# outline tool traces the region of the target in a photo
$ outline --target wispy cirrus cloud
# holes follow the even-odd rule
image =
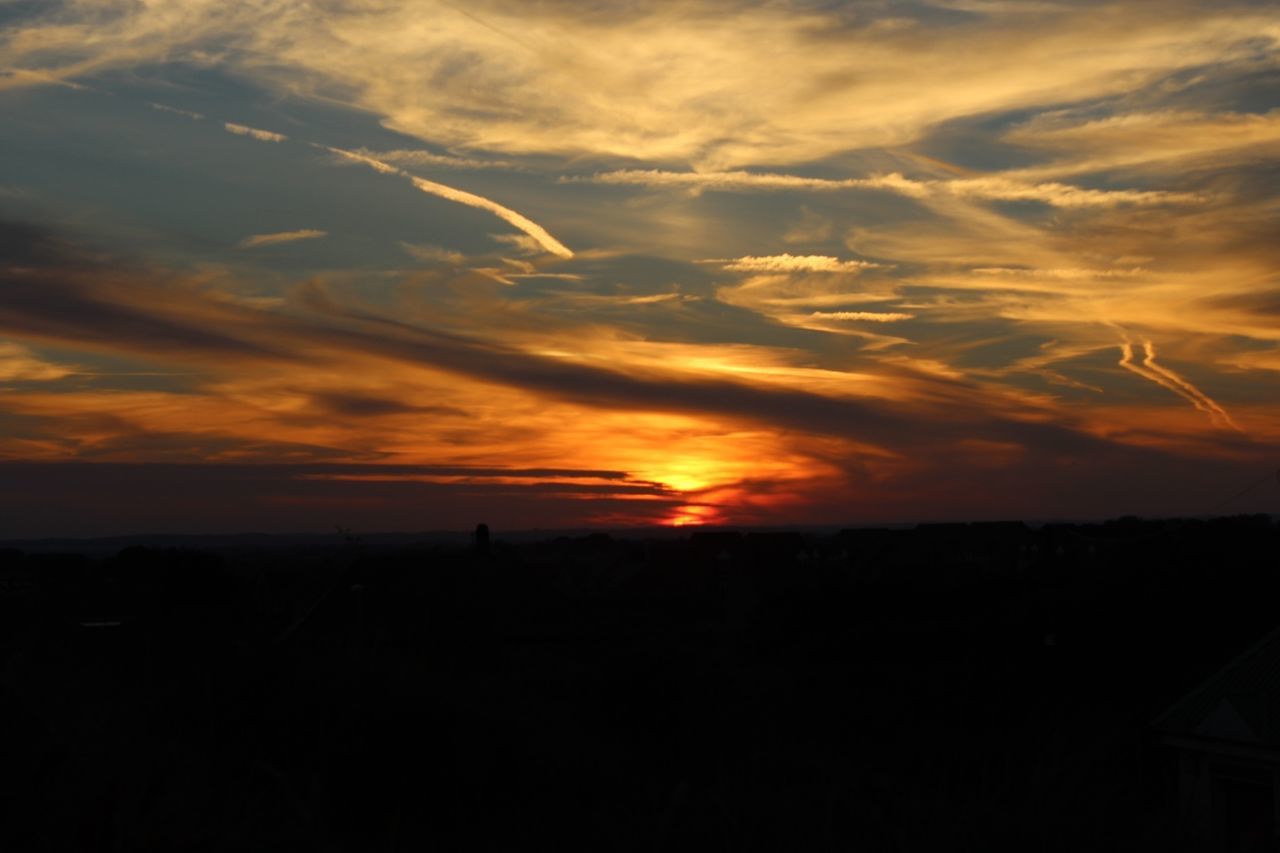
[[[192,0],[177,7],[85,1],[37,17],[5,39],[0,57],[7,65],[61,81],[107,69],[150,62],[179,52],[222,49],[221,59],[295,93],[347,97],[353,105],[383,116],[393,129],[440,143],[515,154],[600,155],[732,165],[812,161],[847,149],[905,144],[947,119],[1064,100],[1113,96],[1174,73],[1256,54],[1258,41],[1275,43],[1277,23],[1270,9],[1242,2],[1209,8],[1189,0],[1165,3],[1159,17],[1124,2],[1059,8],[1048,28],[1036,17],[996,5],[985,5],[980,21],[965,29],[966,51],[944,49],[953,33],[934,22],[926,7],[852,16],[843,9],[785,3],[736,6],[732,16],[715,2],[683,2],[639,11],[600,4],[545,3],[534,16],[522,5],[487,0],[463,12],[445,5],[426,22],[417,7],[338,2],[319,16],[302,0],[232,8],[208,0]],[[758,45],[766,42],[789,72],[759,61]]]
[[[0,91],[12,88],[22,88],[30,86],[55,86],[78,91],[87,91],[89,87],[66,80],[57,74],[22,68],[0,68]]]
[[[915,314],[899,312],[846,311],[825,312],[818,311],[809,315],[812,319],[823,320],[867,321],[881,323],[895,322],[913,319]]]
[[[182,116],[197,121],[205,119],[204,114],[197,112],[174,107],[154,102],[148,104],[155,110]]]
[[[1112,268],[1051,268],[1047,269],[998,267],[978,267],[971,270],[974,275],[1001,277],[1017,280],[1030,280],[1043,279],[1059,281],[1094,281],[1102,279],[1123,278],[1131,278],[1150,274],[1148,270],[1138,267],[1116,269]]]
[[[288,136],[278,133],[229,122],[223,122],[224,129],[233,134],[252,138],[259,141],[280,143],[288,140]],[[189,114],[192,118],[196,114]]]
[[[896,172],[863,178],[829,179],[772,173],[734,172],[676,172],[657,170],[620,170],[583,177],[568,177],[565,181],[617,185],[631,185],[652,188],[674,188],[698,191],[807,191],[830,192],[849,190],[882,190],[917,199],[945,196],[967,199],[1005,201],[1036,201],[1063,208],[1106,207],[1125,205],[1186,204],[1202,201],[1203,197],[1194,193],[1158,190],[1104,189],[1083,188],[1056,182],[1032,183],[999,175],[949,180],[914,180]]]
[[[327,231],[314,229],[299,229],[299,230],[252,235],[244,239],[237,245],[241,248],[254,248],[271,245],[323,238],[329,235]]]
[[[251,361],[266,369],[274,362],[299,366],[332,358],[373,358],[458,375],[588,405],[655,405],[672,412],[716,415],[802,424],[813,418],[807,429],[847,429],[846,417],[862,418],[862,428],[879,440],[905,436],[903,414],[875,408],[874,399],[899,400],[914,383],[926,397],[967,393],[960,386],[948,390],[934,378],[896,370],[891,382],[869,377],[861,394],[835,391],[848,375],[786,365],[785,356],[747,345],[720,351],[697,344],[682,345],[600,339],[594,352],[549,349],[546,342],[560,340],[563,330],[540,330],[502,344],[406,322],[356,305],[336,304],[314,288],[300,294],[290,315],[262,311],[166,283],[162,275],[145,287],[136,272],[107,280],[91,267],[28,271],[12,281],[0,301],[0,322],[26,337],[160,355],[180,340],[184,359],[221,373]],[[1004,423],[987,415],[977,419],[997,431],[1016,427],[1017,418]],[[36,301],[28,296],[37,289],[48,296]],[[200,331],[202,325],[227,331]]]
[[[478,170],[490,169],[511,170],[520,168],[518,164],[508,160],[483,159],[436,153],[419,149],[399,149],[376,151],[362,148],[354,152],[371,159],[404,167],[431,167],[449,169]]]
[[[53,381],[72,375],[76,372],[75,368],[48,361],[40,357],[28,347],[9,341],[0,340],[0,381]]]
[[[879,268],[884,265],[862,260],[844,260],[831,256],[805,255],[784,254],[767,256],[745,256],[734,259],[707,260],[703,263],[714,263],[722,265],[724,269],[736,272],[810,272],[857,273],[867,269]]]
[[[624,169],[597,173],[584,176],[565,176],[560,179],[567,183],[587,183],[609,185],[624,185],[669,189],[682,189],[698,191],[761,191],[786,190],[833,191],[864,188],[879,188],[876,179],[837,179],[810,177],[778,173],[738,171],[675,171],[656,169]]]
[[[1046,163],[1010,170],[1009,177],[1021,180],[1040,180],[1102,171],[1129,170],[1160,174],[1189,168],[1220,167],[1228,163],[1274,157],[1280,144],[1280,109],[1263,113],[1209,112],[1184,109],[1168,109],[1100,116],[1064,111],[1047,112],[1014,127],[1002,136],[1008,142],[1049,152],[1056,158]]]
[[[908,195],[941,192],[964,198],[1004,201],[1035,201],[1063,208],[1073,208],[1183,204],[1192,204],[1204,201],[1204,196],[1197,193],[1161,190],[1101,189],[1079,187],[1056,182],[1044,183],[1027,183],[998,175],[986,177],[935,182],[918,182],[902,191]]]
[[[460,252],[429,244],[401,242],[400,247],[408,254],[419,261],[444,263],[459,267],[466,262],[466,256]]]
[[[572,257],[573,253],[542,227],[518,212],[482,196],[413,175],[365,151],[352,151],[309,142],[315,148],[327,151],[340,160],[364,165],[380,173],[407,178],[415,187],[423,192],[489,212],[512,225],[534,240],[541,250],[563,257]],[[241,245],[242,249],[286,241],[325,236],[325,232],[306,230],[248,237]],[[284,142],[290,138],[285,135],[225,121],[222,126],[229,132],[264,142]],[[426,157],[437,157],[436,165],[449,164],[456,168],[458,158],[441,157],[423,152],[400,152],[390,152],[401,159],[420,162]],[[153,104],[156,108],[184,115],[194,119],[203,118],[200,114]]]
[[[1113,438],[1095,434],[1091,419],[1062,413],[1050,400],[967,378],[961,370],[904,355],[864,360],[860,370],[819,366],[799,350],[750,344],[675,343],[616,336],[584,317],[550,323],[544,313],[519,324],[520,306],[461,288],[456,308],[438,301],[416,312],[409,302],[391,314],[357,291],[335,292],[314,282],[271,311],[232,301],[165,270],[126,269],[96,258],[38,250],[35,267],[10,275],[0,295],[0,323],[22,338],[73,348],[122,353],[169,364],[176,358],[204,378],[182,391],[116,389],[7,395],[6,407],[31,423],[56,422],[63,441],[39,451],[52,458],[228,464],[277,457],[373,463],[393,468],[343,472],[323,490],[306,492],[280,486],[255,494],[330,500],[334,508],[378,494],[382,514],[411,487],[420,500],[479,510],[455,490],[482,480],[525,500],[535,493],[581,503],[556,504],[561,517],[587,520],[586,507],[606,512],[597,500],[653,502],[642,506],[609,504],[610,517],[661,520],[692,501],[710,507],[708,518],[768,518],[784,505],[802,506],[872,482],[896,512],[946,498],[943,483],[991,472],[987,503],[997,509],[1017,485],[994,476],[1014,458],[1103,458],[1129,466],[1158,435],[1111,429]],[[620,486],[520,474],[532,468],[626,471]],[[912,484],[946,460],[948,474],[911,503]],[[28,459],[38,447],[25,437],[0,442],[0,454]],[[465,471],[477,459],[498,459],[509,475]],[[500,339],[481,320],[500,305],[507,314]],[[398,474],[395,463],[427,463],[458,468]],[[814,327],[859,322],[809,311]],[[253,498],[258,517],[285,518]],[[1169,467],[1156,452],[1145,471]],[[784,277],[832,279],[832,274],[795,273]],[[678,306],[677,300],[627,303]],[[485,487],[491,509],[497,494]]]

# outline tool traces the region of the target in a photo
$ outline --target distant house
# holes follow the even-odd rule
[[[839,531],[838,538],[854,580],[860,583],[876,583],[884,580],[909,537],[905,532],[886,528],[858,528]]]
[[[697,562],[737,562],[744,558],[744,539],[741,533],[734,531],[695,531],[690,537],[688,546],[690,557]]]
[[[798,560],[808,559],[808,550],[804,537],[797,532],[768,531],[770,532],[751,532],[746,536],[745,547],[752,561],[765,568],[770,569],[788,566]]]
[[[1178,752],[1179,813],[1186,836],[1204,850],[1219,853],[1248,853],[1277,850],[1280,842],[1280,632],[1279,628],[1173,705],[1152,722],[1160,741]]]
[[[0,597],[9,598],[28,598],[34,595],[38,590],[38,577],[35,570],[31,565],[21,562],[21,553],[13,552],[17,557],[13,557],[0,550]]]
[[[1036,562],[1039,548],[1037,539],[1033,533],[1023,522],[1016,521],[970,523],[967,529],[968,560],[978,564],[982,579],[1022,579]]]

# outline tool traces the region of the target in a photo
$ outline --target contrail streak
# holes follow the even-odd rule
[[[1144,364],[1140,365],[1133,363],[1133,345],[1127,340],[1121,344],[1122,358],[1118,365],[1127,369],[1141,377],[1157,384],[1176,394],[1191,403],[1197,410],[1209,412],[1198,399],[1160,374],[1152,370]]]
[[[1133,363],[1133,347],[1130,341],[1126,340],[1121,344],[1122,358],[1118,364],[1141,377],[1157,384],[1176,394],[1189,402],[1198,410],[1206,411],[1200,401],[1164,377],[1148,368],[1145,363],[1141,366]]]
[[[363,154],[333,147],[316,145],[317,147],[344,158],[370,167],[381,173],[406,177],[418,190],[452,201],[487,211],[497,216],[529,236],[548,252],[564,258],[571,258],[575,254],[555,238],[541,226],[521,214],[487,198],[415,176],[389,164]]]
[[[1233,420],[1223,407],[1191,383],[1170,369],[1156,363],[1155,359],[1156,355],[1153,343],[1149,339],[1143,343],[1145,356],[1143,365],[1176,385],[1198,401],[1197,407],[1236,430],[1241,431],[1239,426]]]
[[[574,253],[542,227],[518,212],[482,196],[418,177],[393,165],[358,152],[307,142],[313,147],[366,166],[382,173],[406,178],[420,191],[462,204],[484,210],[502,219],[531,238],[547,252],[565,258],[574,258]],[[283,142],[289,138],[284,135],[224,121],[223,126],[229,132],[262,141]],[[152,104],[158,109],[182,115],[192,119],[202,119],[203,115],[158,104]]]
[[[1191,383],[1173,371],[1155,362],[1156,353],[1153,343],[1149,340],[1143,342],[1144,357],[1142,365],[1133,363],[1134,353],[1132,342],[1125,336],[1120,345],[1122,356],[1119,366],[1161,386],[1183,398],[1199,411],[1206,413],[1215,424],[1226,425],[1238,431],[1243,432],[1226,411],[1218,404]]]

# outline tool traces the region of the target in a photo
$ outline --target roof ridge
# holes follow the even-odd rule
[[[1203,696],[1236,669],[1265,647],[1280,638],[1280,625],[1271,630],[1249,647],[1182,696],[1151,720],[1150,725],[1158,729],[1177,713]]]

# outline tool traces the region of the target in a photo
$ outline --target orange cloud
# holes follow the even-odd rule
[[[233,134],[249,137],[259,141],[281,143],[289,139],[286,135],[229,122],[225,122],[223,126],[229,132]]]

